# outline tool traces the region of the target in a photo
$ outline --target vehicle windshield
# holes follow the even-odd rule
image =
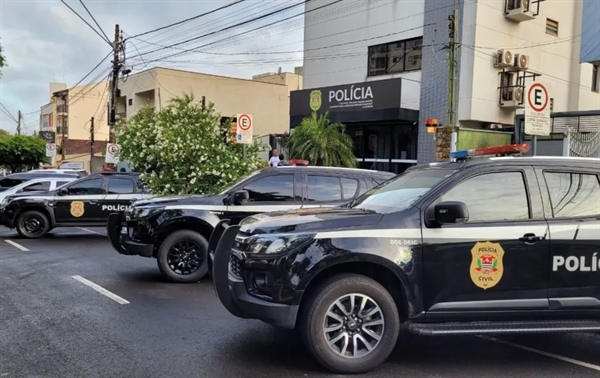
[[[445,169],[423,169],[421,170],[409,171],[386,182],[381,185],[371,189],[353,202],[350,207],[356,209],[362,209],[379,213],[389,213],[399,211],[406,209],[440,182],[455,172],[455,170]]]
[[[242,179],[237,181],[231,185],[224,189],[218,194],[220,195],[224,195],[231,191],[233,188],[243,181],[244,181],[260,173],[261,171],[262,170],[258,170],[254,171]]]

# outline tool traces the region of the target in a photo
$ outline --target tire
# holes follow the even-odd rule
[[[340,274],[327,279],[314,290],[303,307],[299,327],[299,331],[306,346],[319,363],[328,369],[339,374],[355,374],[369,372],[385,362],[396,346],[400,329],[400,320],[397,306],[393,298],[387,290],[373,279],[357,274]],[[363,354],[357,352],[357,357],[342,356],[328,345],[328,340],[334,340],[338,335],[330,332],[326,337],[325,322],[334,319],[326,315],[335,302],[341,299],[343,304],[349,302],[349,296],[354,296],[355,308],[359,308],[363,298],[367,298],[366,310],[377,309],[373,304],[377,304],[379,311],[373,314],[371,319],[362,320],[363,323],[370,323],[383,318],[384,326],[371,326],[366,328],[370,333],[380,336],[379,342],[364,331],[366,325],[355,322],[347,323],[346,334],[353,331],[351,327],[357,325],[362,331],[357,335],[370,342],[374,342],[374,348],[368,353],[362,341],[355,343],[363,349]],[[350,352],[354,353],[352,340],[356,340],[357,333],[350,337],[347,347]],[[336,346],[343,346],[345,338],[343,336]],[[341,329],[335,332],[345,332]],[[364,309],[362,313],[364,319]]]
[[[38,239],[43,237],[50,231],[51,227],[48,217],[40,211],[30,210],[20,214],[16,222],[16,230],[21,237],[28,239]]]
[[[157,256],[157,261],[159,269],[166,278],[173,282],[182,283],[194,283],[199,281],[208,273],[208,241],[199,233],[189,230],[181,230],[171,233],[163,242],[159,248]],[[198,252],[183,253],[183,257],[184,261],[184,269],[179,272],[173,270],[171,267],[177,259],[178,253],[174,250],[170,256],[169,253],[173,247],[182,250],[188,250],[195,248]],[[199,266],[192,266],[194,262],[199,262]],[[183,245],[178,246],[179,243],[184,243],[188,246]]]

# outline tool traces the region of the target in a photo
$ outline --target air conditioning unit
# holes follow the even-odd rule
[[[494,67],[497,68],[503,68],[512,67],[514,64],[513,54],[512,51],[508,50],[497,50],[496,58],[494,63]]]
[[[524,54],[515,54],[514,64],[514,68],[518,70],[526,71],[529,67],[529,56]]]
[[[503,108],[520,109],[524,108],[523,96],[524,96],[523,88],[517,87],[510,88],[500,88],[500,94],[501,100],[500,98],[499,106]]]
[[[517,22],[521,22],[531,20],[535,18],[532,2],[531,0],[505,0],[505,17],[509,19]]]

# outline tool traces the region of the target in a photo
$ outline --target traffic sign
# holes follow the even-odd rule
[[[530,85],[527,91],[527,96],[525,110],[525,123],[524,132],[529,135],[544,136],[550,135],[551,130],[550,99],[549,92],[546,86],[539,82],[535,82]]]
[[[120,146],[117,144],[108,143],[106,151],[105,162],[109,164],[116,164],[119,162]]]
[[[46,146],[46,157],[55,157],[56,155],[56,144],[54,143],[47,143]]]
[[[237,143],[251,144],[253,137],[253,120],[251,115],[243,113],[237,115],[237,135],[236,139]]]

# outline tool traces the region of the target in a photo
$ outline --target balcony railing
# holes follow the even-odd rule
[[[67,113],[68,111],[68,106],[65,104],[60,104],[56,106],[57,112],[58,113]]]

